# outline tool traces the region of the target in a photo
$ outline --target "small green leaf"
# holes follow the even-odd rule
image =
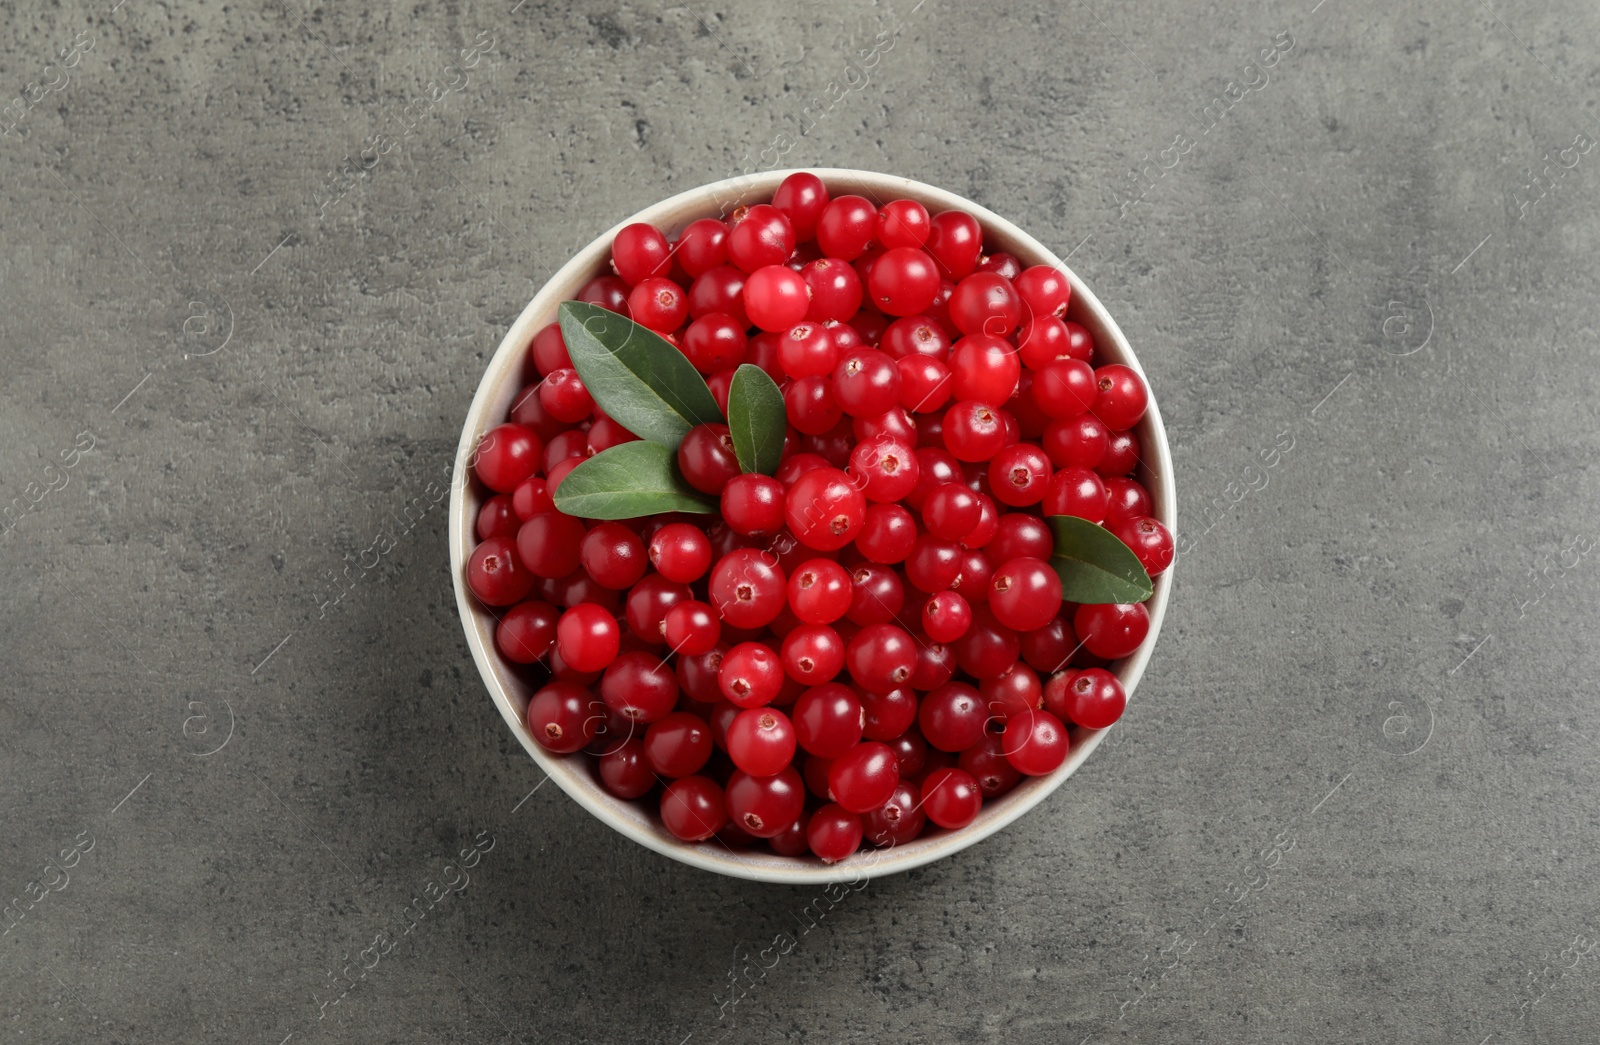
[[[561,481],[554,495],[554,505],[562,512],[580,518],[613,520],[635,518],[673,511],[713,513],[716,506],[688,484],[677,468],[675,451],[657,443],[637,439],[598,453],[576,467]]]
[[[782,393],[771,377],[759,367],[751,364],[742,364],[736,369],[729,388],[728,420],[738,462],[745,473],[774,474],[780,462],[786,431],[786,409]]]
[[[1148,599],[1154,593],[1151,579],[1132,550],[1102,526],[1074,516],[1050,516],[1046,519],[1056,538],[1051,564],[1062,580],[1064,600],[1079,603],[1138,603]]]
[[[569,300],[559,307],[559,323],[571,360],[591,395],[606,413],[639,437],[674,449],[694,425],[723,422],[722,414],[706,383],[683,354],[656,333],[600,306]]]

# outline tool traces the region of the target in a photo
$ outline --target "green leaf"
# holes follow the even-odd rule
[[[559,323],[571,360],[591,395],[607,414],[641,438],[675,449],[686,433],[695,425],[722,422],[723,416],[703,377],[696,371],[683,354],[656,333],[600,306],[569,300],[559,306]]]
[[[1055,543],[1051,564],[1062,580],[1064,600],[1079,603],[1138,603],[1148,599],[1154,593],[1151,579],[1132,550],[1102,526],[1074,516],[1049,516],[1046,520],[1054,533]]]
[[[786,409],[782,393],[771,377],[759,367],[751,364],[742,364],[737,368],[731,381],[729,392],[728,420],[737,459],[743,472],[774,475],[780,462],[786,431]]]
[[[561,481],[554,495],[554,505],[562,512],[580,518],[613,520],[635,518],[673,511],[713,513],[716,506],[688,484],[677,468],[675,451],[657,443],[637,439],[598,453],[576,467]]]

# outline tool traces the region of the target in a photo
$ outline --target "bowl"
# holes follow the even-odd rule
[[[633,222],[649,222],[672,236],[697,218],[725,216],[735,205],[765,202],[791,170],[776,170],[716,182],[671,197],[632,215],[594,240],[551,277],[510,328],[488,366],[468,412],[455,460],[449,517],[450,558],[457,602],[469,647],[494,704],[529,756],[574,800],[601,821],[636,842],[673,859],[704,870],[755,881],[802,885],[862,879],[913,869],[955,853],[998,832],[1044,800],[1082,766],[1109,731],[1072,728],[1072,747],[1064,764],[1048,776],[1027,778],[1005,796],[985,802],[975,822],[957,831],[937,831],[900,846],[876,850],[868,847],[836,865],[764,852],[731,850],[715,841],[683,843],[668,833],[645,806],[613,797],[602,788],[587,758],[549,754],[533,739],[524,722],[532,687],[501,659],[494,646],[495,615],[477,603],[465,583],[465,564],[475,542],[475,519],[487,492],[469,473],[470,457],[486,432],[504,420],[520,388],[524,358],[535,332],[555,319],[560,302],[576,298],[583,285],[606,268],[615,232]],[[1024,265],[1047,264],[1065,271],[1073,288],[1067,318],[1086,326],[1094,338],[1098,356],[1144,373],[1121,330],[1093,293],[1055,254],[1012,222],[957,194],[902,177],[851,169],[810,169],[827,183],[831,195],[858,194],[880,203],[896,198],[916,199],[932,212],[960,208],[981,222],[986,246],[1012,252]],[[1169,448],[1153,388],[1147,412],[1137,427],[1145,457],[1136,475],[1151,493],[1155,516],[1174,532],[1176,501]],[[1174,575],[1171,567],[1154,580],[1148,637],[1137,651],[1111,668],[1131,698],[1147,664],[1162,624]]]

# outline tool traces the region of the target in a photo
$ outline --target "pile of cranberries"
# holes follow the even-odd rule
[[[700,425],[680,442],[676,461],[689,485],[720,500],[720,516],[682,514],[591,522],[556,511],[551,493],[586,458],[636,437],[598,407],[571,362],[558,325],[535,335],[510,419],[485,436],[472,466],[487,489],[466,574],[471,591],[497,615],[496,648],[538,688],[527,707],[527,729],[549,752],[588,755],[601,785],[618,798],[649,801],[674,837],[841,861],[863,844],[903,844],[932,829],[959,830],[1024,777],[1052,773],[1068,756],[1069,726],[1102,729],[1120,718],[1126,695],[1108,666],[1138,649],[1150,627],[1144,604],[1064,604],[1046,516],[1073,515],[1103,525],[1132,549],[1153,577],[1171,565],[1174,544],[1135,473],[1147,390],[1133,369],[1113,363],[1097,366],[1091,334],[1067,316],[1071,287],[1061,271],[986,250],[981,225],[966,213],[831,194],[817,176],[795,173],[765,203],[691,223],[673,240],[650,224],[630,224],[614,237],[611,273],[592,279],[579,296],[659,333],[701,371],[725,412],[733,369],[746,362],[764,369],[782,388],[790,432],[776,474],[742,473],[726,425]]]

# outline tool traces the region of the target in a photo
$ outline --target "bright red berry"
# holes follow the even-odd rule
[[[1007,719],[1002,734],[1003,753],[1012,766],[1026,776],[1041,776],[1049,774],[1062,765],[1068,754],[1070,743],[1067,730],[1060,720],[1047,711],[1028,709]]]
[[[768,777],[783,771],[793,759],[796,748],[795,730],[789,718],[779,709],[768,707],[754,707],[742,711],[732,722],[727,731],[727,748],[730,758],[740,770],[755,777]]]
[[[1119,680],[1109,672],[1097,667],[1075,671],[1067,671],[1054,676],[1046,686],[1044,692],[1045,707],[1059,718],[1089,729],[1105,729],[1119,720],[1126,706],[1126,694]]]
[[[1151,517],[1125,518],[1110,526],[1112,533],[1132,550],[1151,577],[1159,576],[1171,565],[1174,555],[1174,541],[1172,535],[1162,523]]]
[[[727,816],[723,791],[717,784],[705,777],[695,775],[672,781],[664,790],[661,798],[660,813],[663,824],[671,834],[683,841],[690,842],[702,841],[709,838],[727,822]]]
[[[605,720],[604,705],[593,697],[580,685],[557,681],[543,687],[529,701],[526,717],[527,726],[533,737],[549,751],[565,754],[579,751],[594,739],[598,726]]]
[[[1144,604],[1087,604],[1079,606],[1074,615],[1073,626],[1086,648],[1092,655],[1113,661],[1131,655],[1142,643],[1149,631],[1149,614]]]
[[[920,787],[921,807],[929,820],[941,827],[952,830],[967,826],[976,818],[981,809],[983,796],[977,782],[969,773],[955,767],[943,767],[932,770],[924,778]]]
[[[813,470],[801,476],[789,489],[786,502],[786,518],[790,532],[805,546],[823,551],[832,551],[843,547],[854,538],[864,521],[866,504],[863,495],[844,472],[831,468]]]

